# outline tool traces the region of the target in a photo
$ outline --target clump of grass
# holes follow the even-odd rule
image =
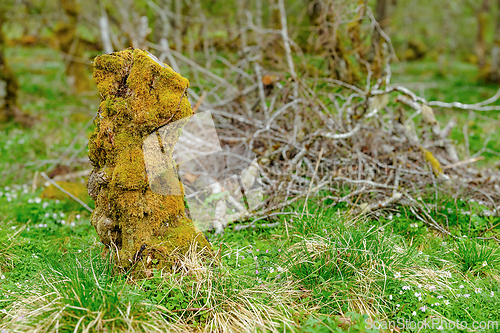
[[[462,238],[456,242],[456,248],[454,252],[456,256],[458,263],[463,271],[476,273],[489,271],[490,272],[498,271],[497,267],[500,262],[500,254],[496,248],[491,247],[487,244],[466,238]]]
[[[307,234],[294,234],[298,241],[289,248],[288,272],[305,288],[311,291],[312,298],[324,305],[326,311],[341,314],[354,311],[374,316],[384,315],[386,306],[382,296],[387,282],[388,275],[416,262],[413,256],[414,249],[408,248],[396,237],[388,235],[383,228],[372,226],[367,226],[364,220],[357,220],[355,229],[352,221],[341,218],[332,221],[330,216],[324,216],[321,223],[316,217],[324,215],[320,212],[309,218],[304,218],[299,228],[303,231],[308,229],[307,224],[311,222],[316,230],[323,223],[322,236]]]
[[[0,280],[4,280],[5,278],[4,272],[14,269],[14,263],[19,259],[14,249],[20,246],[25,242],[19,236],[20,233],[24,231],[24,227],[18,229],[16,228],[11,230],[17,230],[11,234],[8,229],[0,229]]]
[[[182,322],[187,326],[198,327],[201,331],[214,332],[252,332],[256,331],[271,332],[282,332],[284,327],[292,328],[295,324],[292,319],[293,297],[296,292],[292,282],[285,283],[279,287],[269,284],[254,276],[237,274],[232,267],[216,260],[211,263],[205,262],[206,254],[192,246],[190,250],[178,258],[175,271],[165,274],[157,271],[154,278],[143,281],[141,288],[149,292],[149,298],[170,322]]]
[[[6,310],[7,316],[5,322],[0,327],[17,331],[24,331],[81,330],[86,331],[90,330],[101,331],[106,328],[111,331],[126,329],[130,327],[143,328],[143,324],[153,319],[142,302],[144,298],[127,285],[113,277],[111,266],[108,261],[97,256],[75,255],[67,255],[62,262],[56,259],[46,258],[44,263],[47,267],[40,272],[40,279],[38,283],[33,281],[22,285],[18,284],[19,290],[12,295],[18,299]]]

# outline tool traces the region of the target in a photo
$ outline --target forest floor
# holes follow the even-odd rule
[[[286,215],[275,219],[281,223],[275,228],[256,227],[238,231],[227,230],[223,236],[207,234],[217,255],[213,262],[203,262],[195,249],[182,258],[183,268],[174,273],[154,272],[152,278],[136,281],[127,274],[117,274],[112,271],[109,260],[101,255],[103,248],[89,222],[90,214],[69,198],[50,199],[44,196],[43,180],[33,182],[35,171],[48,171],[63,156],[76,162],[87,155],[86,145],[93,126],[91,122],[99,104],[97,93],[74,97],[65,81],[64,65],[57,52],[49,49],[12,48],[8,50],[8,60],[21,81],[21,106],[38,120],[30,130],[12,124],[2,125],[0,131],[0,332],[57,331],[145,331],[149,332],[182,331],[368,332],[403,331],[436,332],[472,331],[497,333],[500,329],[500,251],[495,240],[477,240],[499,235],[500,218],[480,215],[487,208],[480,202],[464,200],[438,190],[430,197],[418,198],[426,205],[432,207],[432,217],[452,233],[453,237],[440,234],[415,217],[404,207],[388,209],[378,216],[353,216],[345,205],[327,206],[330,202],[311,197],[306,205],[300,202],[287,210],[305,212],[300,216],[289,219]],[[498,87],[475,82],[475,65],[451,62],[444,73],[434,61],[421,61],[394,65],[393,82],[401,82],[429,100],[457,101],[475,103],[493,95]],[[451,135],[462,146],[461,157],[472,156],[483,149],[483,166],[497,164],[500,139],[498,112],[482,114],[454,111],[460,122]],[[440,120],[449,119],[451,110],[436,113]]]

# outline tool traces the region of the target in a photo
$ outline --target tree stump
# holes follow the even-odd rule
[[[117,265],[123,268],[129,268],[141,261],[145,269],[168,267],[171,263],[171,255],[175,250],[186,251],[193,243],[200,247],[209,247],[208,241],[185,214],[184,190],[176,173],[172,173],[170,180],[180,191],[171,195],[165,195],[151,188],[152,176],[146,172],[144,148],[148,138],[164,125],[173,124],[181,128],[193,113],[186,94],[190,82],[148,52],[138,49],[129,49],[122,51],[96,57],[94,61],[94,76],[102,101],[94,121],[96,128],[89,141],[89,158],[94,168],[88,180],[87,188],[96,205],[91,220],[102,242],[114,252]],[[148,160],[167,159],[175,167],[175,163],[172,158],[172,151],[180,132],[170,142],[165,143],[162,156],[147,156]]]

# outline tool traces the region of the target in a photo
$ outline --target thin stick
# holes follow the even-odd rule
[[[37,169],[34,174],[34,175],[32,183],[32,193],[36,193],[35,192],[37,188],[37,183],[39,172]]]
[[[484,156],[477,156],[479,157],[472,158],[448,165],[444,166],[442,166],[442,169],[447,169],[454,168],[458,166],[464,165],[476,162],[484,159]]]
[[[279,11],[280,13],[281,31],[287,62],[291,76],[293,81],[292,85],[293,93],[293,99],[296,100],[299,94],[298,89],[298,78],[296,73],[291,50],[290,45],[290,41],[287,28],[287,23],[286,12],[283,0],[278,0]],[[295,142],[300,125],[301,121],[298,107],[295,105],[293,106],[294,114],[294,124],[293,141]]]
[[[93,211],[91,208],[78,198],[64,189],[59,185],[51,179],[43,172],[41,172],[40,175],[44,178],[51,184],[57,188],[62,192],[70,197],[76,201],[90,212],[92,213]]]
[[[194,107],[192,108],[193,112],[193,113],[197,113],[196,112],[203,102],[206,97],[208,93],[207,91],[203,91],[202,95],[200,97]]]

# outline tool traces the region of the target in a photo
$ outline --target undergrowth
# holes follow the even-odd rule
[[[47,170],[62,155],[73,160],[85,156],[89,122],[97,108],[97,96],[73,97],[63,83],[64,66],[53,50],[39,50],[36,60],[26,64],[25,60],[34,54],[32,50],[12,49],[8,55],[22,85],[23,108],[39,118],[32,131],[10,124],[1,126],[0,138],[2,186],[0,192],[0,331],[7,332],[143,331],[148,332],[218,331],[223,332],[372,332],[387,331],[403,321],[407,331],[419,331],[411,328],[411,323],[434,321],[436,326],[422,328],[419,332],[433,332],[439,329],[449,332],[463,331],[450,326],[451,322],[465,323],[470,328],[477,322],[497,322],[500,303],[500,253],[494,238],[498,235],[500,219],[484,213],[489,210],[488,203],[460,199],[460,194],[450,195],[434,189],[422,194],[421,202],[428,207],[432,217],[452,235],[447,236],[437,232],[403,205],[366,216],[351,216],[345,204],[334,205],[319,198],[310,198],[306,214],[274,216],[277,227],[267,228],[256,222],[256,227],[238,231],[227,230],[223,236],[208,235],[217,254],[215,261],[208,261],[195,249],[178,258],[172,272],[152,271],[149,279],[135,280],[128,274],[114,271],[89,222],[88,212],[73,205],[71,200],[41,199],[42,186],[33,186],[34,170]],[[471,90],[453,70],[446,76],[419,76],[426,63],[416,63],[406,67],[406,76],[398,76],[400,82],[443,80],[439,96],[432,86],[424,86],[426,98],[478,102],[462,91],[492,95],[496,87],[476,85]],[[484,125],[492,115],[477,117],[460,112],[458,116],[461,123],[451,135],[457,140],[464,140],[462,128],[466,124],[470,130],[470,150],[473,154],[483,148],[481,142],[491,133]],[[495,132],[487,147],[498,150]],[[303,202],[288,210],[302,212]],[[483,332],[497,332],[499,327],[489,326]],[[492,164],[493,153],[486,153],[487,163]]]

